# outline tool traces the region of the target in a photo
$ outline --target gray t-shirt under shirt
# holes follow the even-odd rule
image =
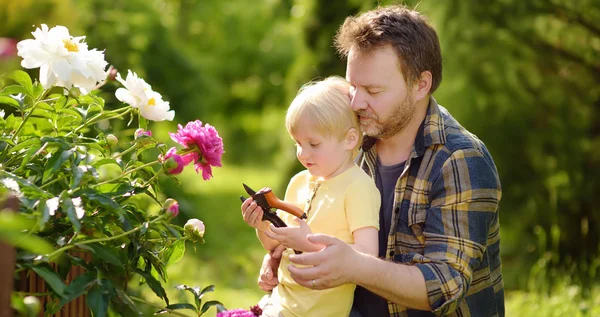
[[[391,221],[394,204],[394,196],[396,184],[405,166],[405,162],[389,166],[383,166],[378,158],[377,160],[375,182],[381,196],[380,221],[379,240],[379,257],[385,257],[388,236],[391,228]],[[389,316],[387,301],[383,298],[357,285],[355,292],[354,305],[353,309],[359,311],[363,317],[384,317]]]

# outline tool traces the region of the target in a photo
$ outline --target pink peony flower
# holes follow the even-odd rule
[[[17,56],[17,40],[10,38],[8,38],[0,37],[0,58],[5,57],[12,57]]]
[[[134,132],[134,136],[136,140],[137,139],[144,136],[151,137],[152,135],[152,131],[139,128]]]
[[[164,164],[165,167],[170,174],[179,174],[183,171],[184,167],[188,165],[192,161],[193,157],[186,155],[181,155],[177,154],[177,150],[174,146],[167,151],[164,157],[161,155],[159,155],[159,161]]]
[[[220,167],[222,154],[224,153],[222,140],[219,136],[217,130],[212,126],[206,123],[203,127],[200,119],[187,123],[185,127],[178,125],[178,129],[177,133],[168,133],[174,141],[184,146],[187,150],[191,150],[188,155],[193,159],[197,174],[201,168],[204,181],[212,177],[212,166]]]
[[[216,317],[255,317],[255,315],[253,312],[245,310],[246,309],[235,309],[233,310],[229,310],[217,313]]]

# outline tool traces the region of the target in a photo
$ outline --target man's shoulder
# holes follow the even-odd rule
[[[482,156],[490,156],[483,142],[474,134],[461,125],[450,113],[447,109],[440,105],[439,107],[440,113],[443,119],[443,132],[445,141],[442,149],[450,156],[454,153],[459,151],[462,152],[467,152],[476,151]]]

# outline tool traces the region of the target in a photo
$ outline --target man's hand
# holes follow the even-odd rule
[[[313,252],[322,249],[322,246],[311,243],[306,236],[312,233],[306,222],[302,219],[296,218],[295,220],[299,227],[282,227],[278,228],[272,225],[270,227],[270,231],[265,231],[265,235],[271,239],[276,240],[286,247],[305,252]]]
[[[258,280],[258,284],[261,289],[266,292],[272,291],[279,283],[277,274],[278,268],[280,264],[282,254],[286,247],[279,245],[274,250],[269,253],[265,255],[260,271],[260,274]]]
[[[297,267],[293,265],[288,266],[292,278],[299,284],[308,288],[315,289],[326,289],[348,283],[352,282],[353,264],[360,260],[360,254],[350,246],[337,238],[327,235],[322,234],[308,235],[308,240],[313,243],[326,246],[321,251],[306,253],[299,255],[290,255],[290,261],[296,264],[309,266],[307,267]]]

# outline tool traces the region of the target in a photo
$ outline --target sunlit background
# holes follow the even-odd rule
[[[15,45],[41,24],[67,26],[73,36],[86,36],[90,48],[104,49],[107,61],[125,75],[128,68],[136,72],[169,102],[176,113],[175,122],[154,124],[154,135],[169,143],[167,132],[175,130],[176,124],[198,119],[216,126],[225,143],[224,167],[214,170],[214,178],[206,182],[190,168],[175,183],[165,177],[165,196],[178,199],[183,213],[174,221],[183,224],[190,217],[202,218],[207,228],[205,245],[189,245],[184,260],[169,269],[169,295],[174,302],[185,294],[173,289],[177,284],[217,286],[206,298],[222,301],[227,308],[248,308],[263,296],[255,281],[264,253],[252,229],[243,222],[239,208],[242,181],[256,188],[269,186],[282,196],[289,176],[301,168],[295,161],[293,145],[283,125],[284,112],[299,87],[309,80],[334,74],[344,76],[345,62],[338,57],[332,47],[332,37],[346,16],[376,7],[377,1],[353,0],[236,0],[218,1],[170,0],[4,0],[0,1],[0,74],[20,67]],[[507,316],[599,316],[600,213],[600,93],[600,2],[591,0],[497,1],[405,1],[428,16],[437,30],[443,48],[443,82],[434,96],[467,128],[485,142],[497,163],[503,187],[500,215],[504,280],[507,294]],[[160,299],[149,290],[138,295],[161,306]],[[113,82],[104,91],[107,103],[115,103]],[[149,316],[158,309],[142,303],[141,307]],[[132,292],[136,293],[138,281],[132,281]],[[107,129],[124,129],[124,123]]]

